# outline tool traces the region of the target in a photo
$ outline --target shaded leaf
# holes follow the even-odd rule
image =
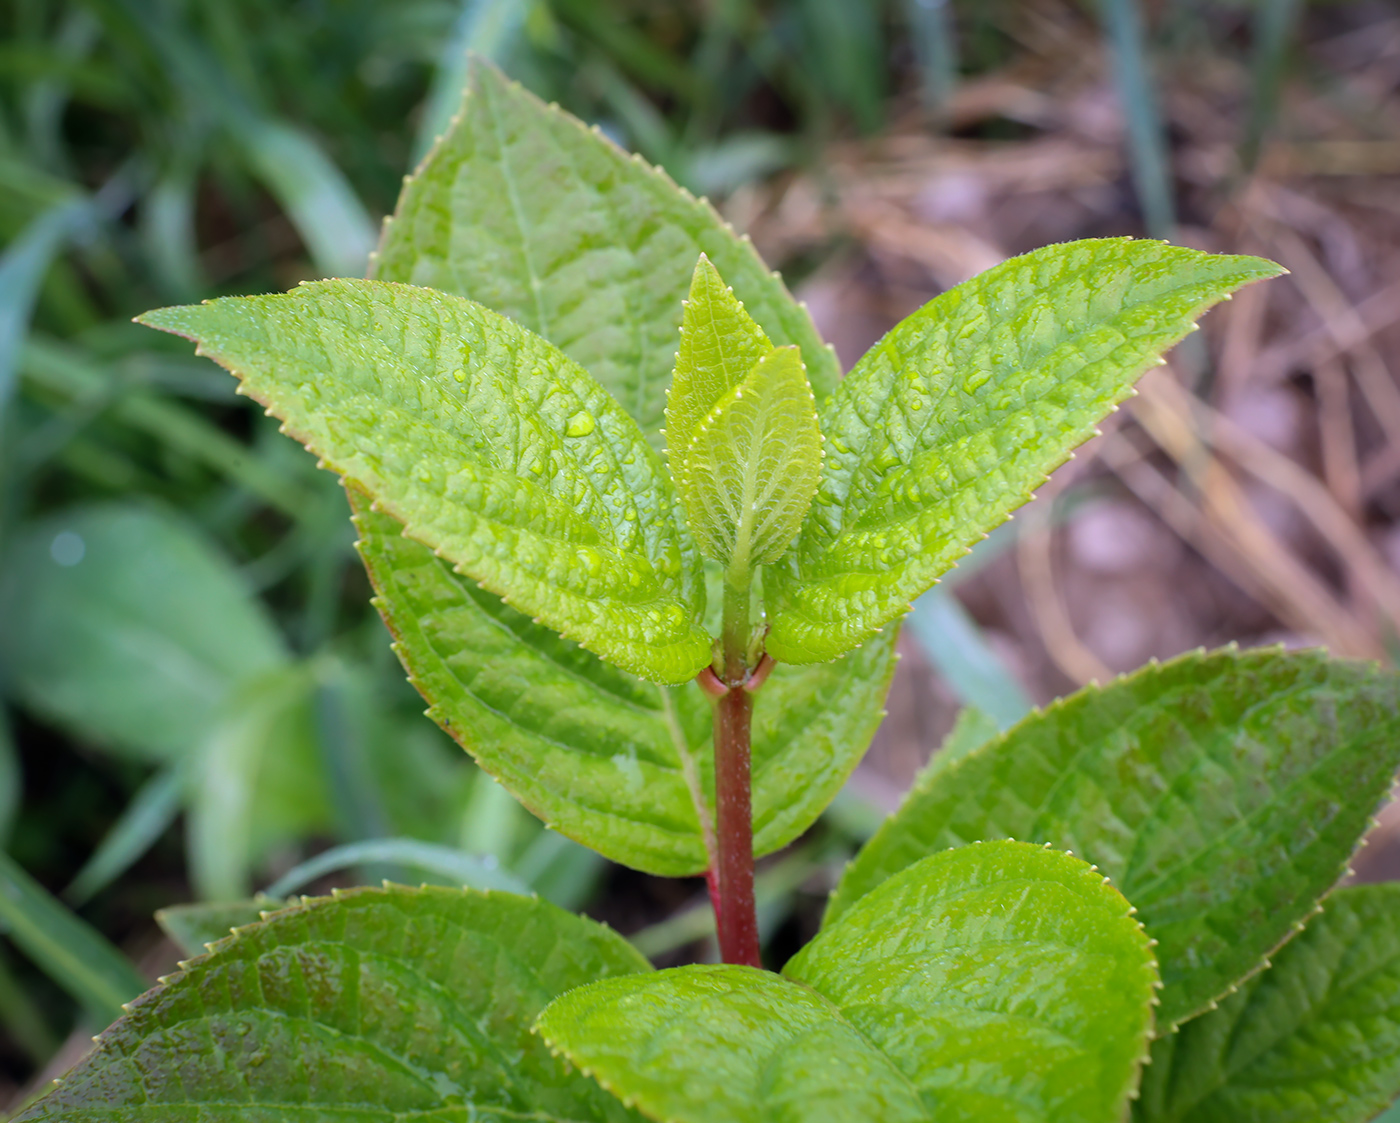
[[[453,292],[495,309],[549,340],[591,373],[630,413],[651,441],[659,442],[667,382],[673,364],[682,309],[698,254],[705,252],[774,344],[799,344],[818,401],[834,390],[840,372],[833,353],[820,339],[807,314],[762,262],[747,239],[736,236],[707,203],[690,197],[667,177],[556,107],[549,107],[486,64],[473,69],[471,89],[456,122],[401,193],[395,215],[386,223],[372,275]]]
[[[292,903],[260,894],[251,900],[213,903],[206,902],[175,905],[156,911],[155,918],[161,929],[188,956],[198,956],[208,951],[208,945],[226,938],[235,929],[254,923]]]
[[[689,876],[708,866],[700,809],[713,806],[709,703],[694,685],[668,690],[627,675],[523,616],[460,576],[424,546],[402,535],[399,523],[371,509],[363,490],[347,488],[360,533],[360,550],[378,594],[376,599],[413,683],[430,703],[429,715],[461,743],[487,771],[553,829],[624,864],[663,876]],[[894,665],[893,634],[845,659],[811,668],[778,667],[755,700],[752,755],[755,846],[760,855],[781,848],[809,827],[851,773],[874,733]]]
[[[816,500],[793,551],[765,577],[771,627],[766,646],[776,659],[796,663],[818,662],[850,649],[894,619],[991,528],[1003,521],[1131,390],[1132,383],[1211,306],[1245,283],[1278,274],[1281,267],[1260,258],[1210,255],[1157,242],[1108,239],[1049,246],[1004,263],[938,297],[899,324],[863,357],[820,411],[827,452]]]
[[[664,682],[684,682],[710,661],[710,640],[695,620],[704,609],[697,554],[673,511],[674,496],[663,467],[632,421],[590,376],[543,339],[479,305],[431,290],[366,281],[332,281],[305,285],[286,295],[231,299],[146,313],[139,321],[198,341],[201,350],[242,377],[244,391],[261,401],[331,467],[364,487],[414,535],[456,563],[462,571],[624,669]]]
[[[884,879],[927,854],[978,839],[1009,837],[1065,848],[1097,864],[1134,905],[1158,945],[1164,987],[1159,1018],[1166,1027],[1195,1015],[1257,968],[1338,880],[1400,762],[1400,678],[1365,664],[1331,660],[1322,654],[1223,650],[1149,666],[1104,688],[1091,686],[1031,716],[1006,734],[944,767],[935,763],[847,870],[827,912],[830,925]]]
[[[1330,896],[1304,931],[1279,952],[1271,968],[1252,978],[1215,1008],[1155,1042],[1133,1118],[1140,1123],[1188,1120],[1195,1123],[1361,1123],[1374,1117],[1400,1093],[1400,883],[1342,888]]]
[[[85,737],[149,760],[172,760],[193,754],[233,690],[252,677],[286,664],[287,652],[260,602],[251,596],[229,563],[197,528],[177,516],[138,506],[112,504],[68,510],[27,528],[16,541],[0,589],[0,649],[14,693],[33,710]]]
[[[1019,843],[991,842],[931,856],[883,884],[788,963],[780,977],[737,966],[695,966],[589,984],[556,999],[541,1015],[537,1028],[553,1047],[654,1118],[699,1123],[760,1120],[908,1120],[979,1123],[1122,1119],[1150,1033],[1156,974],[1148,940],[1122,896],[1086,864],[1068,855]]]
[[[553,997],[588,980],[647,970],[646,962],[612,931],[533,899],[456,890],[389,887],[306,901],[238,931],[134,1003],[130,1013],[100,1037],[97,1048],[52,1091],[17,1117],[21,1120],[192,1121],[237,1114],[267,1121],[304,1120],[310,1115],[389,1123],[407,1117],[449,1123],[524,1116],[541,1120],[618,1121],[636,1117],[555,1059],[528,1030],[537,1012]]]

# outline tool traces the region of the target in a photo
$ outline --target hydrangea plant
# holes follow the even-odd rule
[[[359,1120],[957,1121],[1035,1123],[1365,1121],[1400,1092],[1400,886],[1335,888],[1400,763],[1400,692],[1395,674],[1316,652],[1200,651],[1065,698],[1003,733],[969,709],[897,811],[846,869],[816,938],[776,972],[763,969],[754,915],[753,863],[806,831],[845,782],[878,725],[900,619],[922,592],[1030,495],[1212,304],[1281,270],[1271,262],[1126,239],[1075,241],[1017,257],[940,296],[893,329],[843,378],[803,307],[702,199],[482,66],[459,116],[403,192],[366,280],[320,280],[290,292],[150,311],[141,322],[194,340],[344,481],[378,604],[430,715],[547,825],[618,862],[656,875],[708,877],[724,961],[657,971],[616,932],[539,900],[504,893],[388,885],[305,899],[232,931],[132,1005],[83,1063],[18,1118],[56,1121]]]

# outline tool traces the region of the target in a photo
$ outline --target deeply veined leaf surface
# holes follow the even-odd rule
[[[1210,307],[1244,284],[1281,273],[1280,267],[1260,258],[1214,255],[1152,241],[1103,238],[1050,246],[1006,262],[941,295],[899,324],[866,354],[820,409],[827,452],[816,500],[795,547],[765,578],[771,628],[765,646],[776,659],[794,663],[818,662],[850,649],[908,610],[911,602],[1028,496],[1130,391],[1134,381]]]
[[[800,355],[795,347],[781,347],[768,352],[737,385],[723,395],[696,426],[681,468],[673,467],[677,489],[688,513],[690,527],[702,552],[716,561],[745,568],[775,562],[791,543],[809,509],[821,467],[821,440],[813,399]]]
[[[369,497],[353,485],[347,488],[360,534],[360,548],[398,652],[414,684],[430,703],[429,713],[514,795],[553,828],[623,864],[665,877],[701,873],[708,865],[701,809],[714,806],[709,703],[694,685],[667,689],[626,674],[508,607],[460,575],[424,545],[403,536],[401,523],[371,508]],[[778,850],[809,827],[847,779],[872,738],[894,667],[894,636],[888,635],[843,659],[813,667],[778,666],[756,698],[752,742],[753,805],[756,854]]]
[[[696,621],[704,607],[697,556],[674,507],[675,497],[663,466],[633,421],[591,377],[552,345],[497,313],[455,296],[406,285],[341,280],[307,284],[286,295],[225,299],[144,314],[139,322],[197,340],[202,351],[240,376],[243,389],[282,419],[289,430],[338,472],[367,489],[417,537],[525,612],[627,670],[661,682],[685,682],[710,661],[710,639]]]
[[[677,327],[698,254],[706,254],[774,344],[800,345],[818,401],[834,390],[840,373],[834,354],[817,333],[808,314],[758,256],[748,239],[736,236],[708,203],[688,195],[666,176],[553,105],[548,106],[489,66],[478,63],[461,113],[402,192],[372,265],[374,277],[450,291],[496,309],[552,342],[597,378],[659,447],[666,389],[677,347]]]
[[[933,766],[846,871],[827,913],[831,924],[886,878],[930,853],[978,839],[1007,837],[1057,846],[1095,862],[1136,907],[1157,945],[1164,986],[1158,1018],[1164,1028],[1192,1017],[1260,967],[1266,955],[1292,933],[1339,878],[1400,763],[1400,677],[1367,664],[1328,659],[1323,653],[1226,649],[1152,665],[1102,688],[1091,686],[1031,716],[1005,734],[945,766]]]
[[[1400,883],[1341,888],[1328,898],[1321,914],[1276,956],[1272,967],[1251,979],[1214,1009],[1155,1042],[1133,1118],[1139,1123],[1357,1123],[1372,1119],[1400,1094]]]
[[[882,885],[788,963],[781,978],[739,966],[699,966],[592,984],[563,996],[544,1010],[537,1028],[553,1047],[653,1118],[688,1123],[746,1123],[777,1118],[794,1121],[914,1120],[947,1123],[1115,1123],[1123,1117],[1151,1031],[1156,970],[1147,938],[1125,899],[1088,865],[1068,855],[1014,842],[992,842],[930,856]]]
[[[317,1117],[388,1123],[409,1117],[439,1123],[518,1118],[618,1123],[638,1117],[552,1057],[529,1027],[549,1000],[587,981],[649,970],[645,961],[611,930],[536,899],[464,890],[388,887],[307,901],[238,931],[131,1005],[130,1012],[100,1037],[96,1050],[18,1120],[182,1123],[235,1116],[279,1123]]]

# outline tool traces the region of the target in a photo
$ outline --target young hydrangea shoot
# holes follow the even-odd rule
[[[193,339],[344,481],[379,606],[432,717],[545,823],[617,861],[659,876],[708,876],[724,963],[657,971],[606,927],[513,894],[389,886],[303,901],[233,931],[137,1002],[72,1074],[20,1120],[189,1120],[225,1116],[475,1119],[1100,1123],[1205,1120],[1370,1119],[1400,1088],[1400,896],[1386,888],[1341,890],[1270,970],[1268,957],[1305,924],[1337,882],[1400,762],[1400,692],[1394,674],[1308,652],[1199,652],[1075,694],[998,736],[970,711],[903,804],[845,872],[819,935],[777,974],[762,970],[753,891],[754,858],[785,846],[812,824],[852,771],[879,721],[899,621],[914,599],[1029,496],[1212,304],[1281,270],[1271,262],[1125,238],[1071,242],[1017,257],[940,296],[893,329],[842,380],[803,308],[705,203],[487,67],[478,67],[461,115],[402,193],[368,280],[321,280],[283,295],[231,298],[146,313],[140,322]]]

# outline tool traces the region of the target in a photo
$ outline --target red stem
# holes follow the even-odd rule
[[[741,676],[716,703],[714,733],[717,821],[718,876],[710,878],[721,956],[723,962],[761,967],[754,895],[754,869],[750,783],[750,737],[753,697],[748,690],[732,688],[743,681]]]

